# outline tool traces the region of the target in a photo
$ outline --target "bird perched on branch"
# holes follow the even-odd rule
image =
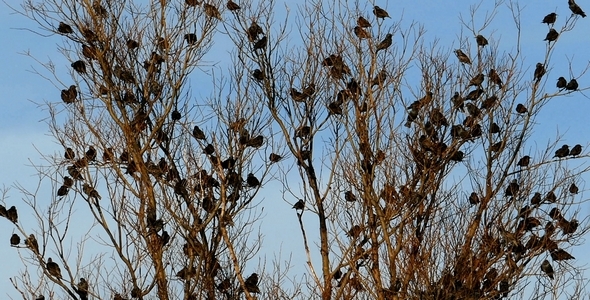
[[[60,22],[57,29],[58,32],[64,34],[69,34],[73,33],[73,30],[71,26],[65,23],[61,22]]]
[[[555,151],[555,156],[553,157],[561,158],[565,157],[570,154],[569,146],[567,145],[563,145],[561,148]]]
[[[216,6],[209,4],[205,3],[203,6],[205,14],[210,17],[213,18],[217,18],[215,19],[221,20],[221,14]]]
[[[488,76],[489,82],[496,84],[500,88],[502,88],[502,84],[503,84],[502,80],[499,75],[495,70],[496,69],[490,69]]]
[[[366,30],[359,26],[355,26],[353,30],[354,34],[360,39],[367,39],[371,37],[369,33]]]
[[[62,277],[60,268],[58,264],[52,261],[52,258],[48,258],[48,260],[46,264],[46,268],[49,274],[59,279],[63,278]]]
[[[568,0],[568,4],[570,9],[574,15],[579,15],[583,17],[583,18],[587,16],[586,15],[584,11],[576,4],[574,0]]]
[[[537,63],[536,66],[534,73],[534,78],[537,82],[541,80],[542,77],[546,72],[544,65],[541,63]]]
[[[557,14],[554,12],[552,12],[544,17],[542,23],[545,23],[549,25],[554,24],[556,20]]]
[[[481,35],[477,35],[476,38],[476,44],[477,42],[478,46],[483,47],[487,45],[488,45],[488,41],[485,37]]]
[[[577,90],[579,86],[576,79],[571,79],[570,82],[568,82],[565,88],[566,90],[570,90],[573,91]]]
[[[19,236],[16,234],[12,234],[11,239],[10,237],[10,242],[11,246],[17,246],[19,245],[21,240]]]
[[[68,89],[65,89],[61,91],[61,98],[64,103],[69,104],[74,102],[77,96],[77,90],[75,85],[71,85]]]
[[[239,10],[241,7],[236,3],[230,0],[227,3],[226,8],[227,6],[228,10],[232,11]]]
[[[381,51],[379,50],[384,50],[391,46],[392,44],[392,34],[388,33],[384,39],[378,44],[376,48],[376,52]]]
[[[471,60],[470,59],[462,50],[456,48],[455,53],[460,62],[466,64],[471,64]]]
[[[369,21],[362,16],[359,16],[357,20],[357,25],[364,28],[367,28],[372,26]]]
[[[554,279],[554,271],[551,265],[548,260],[544,260],[541,266],[541,270],[551,279]]]
[[[245,289],[250,293],[260,293],[260,290],[258,286],[258,279],[259,281],[258,274],[256,273],[252,273],[245,281]]]
[[[390,18],[388,12],[378,6],[374,6],[373,12],[376,17],[378,18],[382,18],[382,19],[386,18]]]
[[[305,203],[303,199],[299,199],[293,206],[293,209],[300,210],[304,210],[305,206]]]
[[[580,155],[582,151],[582,146],[580,144],[576,144],[571,150],[569,154],[569,155],[574,156]]]
[[[555,29],[551,28],[547,34],[545,39],[543,40],[550,42],[554,41],[558,38],[559,34]]]
[[[559,77],[557,83],[556,82],[556,87],[559,89],[565,89],[567,85],[567,80],[563,77]]]

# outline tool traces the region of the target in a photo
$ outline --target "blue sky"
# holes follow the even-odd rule
[[[35,29],[36,25],[20,15],[14,14],[2,4],[0,11],[0,41],[0,91],[2,107],[0,111],[0,156],[2,168],[0,175],[0,185],[10,186],[16,181],[32,189],[38,184],[34,169],[29,166],[31,161],[40,162],[39,148],[43,153],[63,152],[61,147],[48,136],[48,130],[43,120],[47,112],[41,110],[34,102],[53,101],[60,102],[59,90],[48,81],[33,73],[32,69],[42,69],[32,58],[22,54],[29,52],[41,62],[48,62],[50,57],[56,62],[64,62],[55,49],[61,37],[57,36],[42,37],[22,28]],[[459,37],[472,37],[470,32],[465,31],[461,34],[460,13],[466,21],[470,19],[469,7],[474,1],[453,1],[400,0],[376,4],[388,10],[394,22],[403,16],[402,22],[407,26],[413,21],[423,24],[427,32],[425,39],[427,45],[439,38],[438,45],[450,52],[459,47]],[[552,100],[537,119],[539,123],[531,143],[525,146],[534,149],[543,148],[559,134],[563,135],[564,142],[571,145],[579,143],[587,147],[590,140],[590,132],[587,128],[587,117],[590,110],[590,101],[583,92]],[[566,0],[554,1],[523,1],[521,20],[523,34],[521,38],[524,61],[530,68],[531,78],[535,63],[543,59],[546,44],[543,40],[547,32],[547,26],[541,23],[543,16],[555,10],[558,14],[557,28],[570,14]],[[295,214],[280,195],[265,194],[267,198],[275,198],[279,205],[266,208],[263,228],[271,228],[265,234],[265,243],[282,247],[284,259],[293,251],[293,261],[302,269],[305,259]],[[552,92],[557,76],[571,77],[567,59],[575,60],[571,70],[576,78],[589,62],[590,37],[588,33],[590,18],[578,20],[578,26],[572,31],[561,36],[546,77],[548,90]],[[0,253],[4,259],[3,270],[0,275],[0,298],[6,294],[17,296],[8,279],[22,269],[17,252],[7,245],[13,227],[5,220],[0,220],[3,229],[0,233]],[[507,6],[503,4],[491,25],[481,33],[493,42],[500,43],[500,51],[513,51],[516,30]],[[572,254],[578,258],[574,263],[582,266],[590,262],[583,254],[590,252],[590,244],[573,248]],[[21,197],[14,188],[10,190],[8,204],[18,203]],[[590,73],[578,79],[581,87],[590,86]],[[475,19],[481,20],[491,3],[483,4]],[[584,205],[580,213],[580,219],[590,215],[590,206]],[[580,6],[590,12],[590,1],[577,0]],[[206,58],[213,61],[224,59],[215,55],[220,52],[213,51]],[[580,198],[588,198],[588,191],[582,191]],[[584,190],[590,187],[583,183],[578,185]],[[64,71],[68,65],[64,63],[60,68]],[[305,217],[311,219],[315,217],[308,213]],[[21,220],[26,219],[26,215],[21,214]],[[283,232],[294,233],[288,237]],[[199,89],[193,82],[193,90]],[[585,182],[589,180],[590,176],[585,176]],[[370,14],[369,4],[366,15]],[[293,222],[285,222],[286,217]],[[451,53],[450,59],[456,59]],[[272,260],[272,255],[266,258]]]

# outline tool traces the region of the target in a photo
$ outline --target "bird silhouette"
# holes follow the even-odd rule
[[[278,154],[274,153],[271,153],[269,156],[269,161],[270,159],[271,163],[275,163],[281,160],[282,158],[282,156]]]
[[[541,63],[537,63],[536,66],[534,73],[534,78],[537,82],[541,80],[542,77],[546,72],[544,65]]]
[[[579,189],[575,183],[572,183],[569,188],[568,191],[572,194],[577,194],[579,191]]]
[[[460,92],[455,92],[451,99],[452,104],[454,109],[459,109],[463,110],[464,108],[464,100],[459,93]]]
[[[488,78],[490,82],[495,84],[498,85],[499,88],[502,88],[502,84],[503,84],[502,80],[499,75],[496,71],[495,69],[490,69],[488,76]]]
[[[384,85],[388,75],[388,74],[384,67],[372,80],[371,83],[371,87],[376,86],[380,86],[380,87]]]
[[[471,60],[470,59],[462,50],[456,48],[455,53],[460,62],[466,64],[471,64]]]
[[[550,42],[557,40],[559,34],[555,29],[551,28],[547,34],[545,39],[543,40]]]
[[[364,28],[367,28],[372,26],[370,22],[362,16],[359,16],[357,20],[357,25]]]
[[[554,278],[554,271],[551,265],[548,260],[544,260],[541,265],[541,269],[549,278],[553,280]]]
[[[388,12],[378,6],[374,6],[373,11],[374,15],[378,18],[382,18],[382,19],[386,18],[390,18]]]
[[[580,155],[582,151],[582,146],[580,144],[576,144],[571,150],[569,154],[569,155],[574,156]]]
[[[562,226],[562,231],[564,235],[568,234],[572,234],[576,231],[579,226],[579,222],[575,219],[572,219],[572,220],[568,222],[566,221]]]
[[[260,291],[258,285],[259,278],[257,273],[252,273],[250,276],[245,279],[245,289],[250,293],[260,293]]]
[[[479,203],[480,201],[478,194],[474,192],[472,192],[469,197],[468,199],[470,203],[470,204],[474,205]]]
[[[551,13],[547,15],[543,18],[542,23],[545,23],[549,25],[554,24],[556,21],[557,14],[554,12]]]
[[[86,65],[83,60],[79,60],[72,63],[71,66],[75,71],[81,74],[85,74],[86,72]]]
[[[360,39],[366,39],[371,37],[369,33],[366,30],[359,26],[355,26],[353,30],[354,34]]]
[[[247,176],[246,183],[247,183],[249,187],[256,187],[260,185],[260,181],[258,179],[253,173],[249,173]]]
[[[482,75],[481,73],[473,77],[470,81],[468,86],[480,86],[483,82],[485,77],[483,73]]]
[[[61,91],[61,98],[63,102],[67,104],[72,103],[74,102],[77,96],[78,95],[77,90],[75,85],[71,85],[68,89],[65,89]]]
[[[187,6],[192,6],[192,7],[200,5],[200,2],[197,0],[185,0],[185,4],[189,5]]]
[[[252,73],[253,78],[258,81],[260,81],[264,80],[265,76],[264,72],[259,69],[255,69]]]
[[[236,3],[230,0],[229,0],[226,5],[227,9],[231,11],[239,10],[241,7]]]
[[[579,5],[576,4],[574,0],[568,0],[568,4],[570,9],[574,15],[579,15],[585,18],[586,16],[585,12],[581,9]]]
[[[203,6],[205,14],[209,17],[219,19],[217,20],[221,20],[221,14],[216,6],[206,3],[205,2]]]
[[[470,91],[465,97],[466,100],[472,100],[474,101],[478,99],[484,92],[484,90],[480,88],[477,88],[477,89]]]
[[[189,33],[184,35],[184,38],[189,45],[193,45],[197,42],[197,38],[196,34],[192,33]]]
[[[256,51],[260,49],[265,49],[267,45],[267,38],[268,37],[264,36],[261,38],[256,42],[255,42],[253,46],[253,50]]]
[[[88,298],[88,291],[89,287],[88,282],[84,279],[86,278],[80,278],[79,282],[77,285],[76,293],[80,296],[81,300],[87,300]]]
[[[392,34],[388,33],[384,39],[378,44],[376,48],[376,52],[381,51],[379,50],[384,50],[391,46],[392,44]]]
[[[18,221],[18,214],[17,210],[15,206],[11,206],[7,211],[6,209],[5,217],[10,221],[14,223],[17,223]]]
[[[536,192],[531,199],[531,204],[534,205],[540,204],[542,202],[542,198],[540,193]]]
[[[488,45],[488,41],[485,37],[481,35],[477,35],[476,38],[476,42],[478,46],[483,47],[487,45]]]
[[[304,210],[305,207],[305,203],[303,199],[299,199],[293,206],[292,208],[298,210]]]
[[[567,145],[563,145],[561,148],[555,151],[555,156],[553,157],[562,158],[568,156],[570,153],[569,146]]]
[[[516,196],[518,193],[519,189],[519,185],[517,180],[515,179],[513,179],[509,184],[505,192],[505,196]]]
[[[39,253],[39,248],[38,243],[34,235],[32,234],[30,234],[28,238],[25,239],[25,245],[35,253]]]
[[[64,185],[62,185],[58,190],[56,195],[61,197],[67,195],[68,191],[69,193],[69,188]]]
[[[10,242],[11,246],[17,246],[19,245],[21,241],[20,237],[16,234],[12,234],[11,239],[10,237]]]
[[[73,33],[73,30],[71,26],[65,23],[61,22],[60,22],[57,29],[58,32],[64,34],[69,34]]]
[[[499,133],[500,133],[500,128],[498,124],[494,122],[493,122],[490,127],[490,133],[494,134]]]
[[[48,258],[48,260],[46,264],[46,269],[49,274],[59,279],[63,278],[62,277],[60,268],[58,264],[52,261],[52,258]]]
[[[556,87],[559,89],[565,89],[567,84],[567,80],[563,77],[559,77],[557,82]]]
[[[129,50],[131,50],[135,49],[139,47],[139,43],[136,41],[132,39],[128,39],[126,43],[126,47],[127,46]]]
[[[346,191],[345,194],[345,200],[348,202],[355,202],[357,199],[353,192],[351,191]]]
[[[90,198],[94,198],[98,200],[102,198],[101,197],[94,187],[86,183],[84,183],[83,186],[83,192]]]
[[[206,138],[205,134],[204,133],[199,127],[195,125],[192,132],[193,137],[198,140],[205,140]]]
[[[524,105],[520,103],[518,104],[517,105],[515,109],[517,113],[522,114],[527,113],[528,111],[525,105]]]
[[[529,165],[531,157],[527,155],[519,159],[517,166],[523,167],[527,167]]]
[[[93,46],[82,45],[82,55],[90,60],[97,60],[98,56],[97,55],[97,49]]]
[[[95,150],[94,146],[89,146],[89,148],[86,152],[85,154],[85,158],[89,161],[94,161],[96,159],[97,153],[96,148]]]
[[[573,91],[577,90],[579,86],[576,79],[571,79],[567,84],[565,88],[567,90]]]
[[[258,39],[259,34],[260,35],[263,35],[264,33],[263,29],[254,21],[253,20],[250,26],[247,30],[247,34],[249,41],[253,42]]]
[[[551,257],[554,261],[568,260],[575,259],[571,254],[562,249],[557,249],[555,250],[554,250],[550,253]]]
[[[495,95],[493,95],[489,97],[482,101],[480,108],[483,109],[489,109],[494,107],[498,102],[498,97]]]
[[[548,202],[555,203],[557,201],[557,197],[555,193],[553,192],[555,191],[550,191],[550,193],[549,191],[545,197],[545,200],[550,201]]]

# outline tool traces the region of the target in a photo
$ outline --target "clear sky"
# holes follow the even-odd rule
[[[22,16],[12,13],[4,4],[0,4],[0,101],[2,105],[0,112],[0,186],[10,187],[16,181],[29,188],[34,188],[37,183],[34,169],[29,166],[31,161],[41,161],[37,148],[44,153],[62,152],[61,147],[48,136],[48,129],[43,120],[47,112],[40,109],[34,102],[52,101],[60,102],[60,90],[48,81],[33,73],[33,69],[42,69],[38,63],[24,53],[29,52],[42,63],[48,62],[51,57],[63,71],[68,64],[55,49],[60,40],[59,36],[42,37],[23,28],[36,29],[37,25]],[[426,45],[439,38],[438,45],[451,53],[450,59],[455,59],[451,51],[459,47],[459,36],[473,36],[461,28],[460,13],[466,21],[470,19],[469,6],[477,1],[453,1],[399,0],[375,4],[387,9],[395,22],[403,16],[402,23],[407,25],[414,21],[423,24],[426,30]],[[543,148],[559,134],[563,135],[564,143],[589,145],[590,131],[587,127],[590,108],[590,99],[582,93],[576,93],[556,99],[547,105],[537,119],[539,123],[534,136],[526,147],[537,150]],[[589,62],[590,52],[589,18],[579,19],[577,28],[561,36],[546,77],[548,90],[552,91],[558,76],[577,76],[581,87],[590,86],[590,74],[578,77]],[[570,14],[566,0],[553,1],[522,1],[522,48],[525,65],[530,65],[531,78],[535,63],[543,59],[546,44],[543,40],[547,32],[547,26],[541,23],[542,17],[555,10],[558,14],[557,28]],[[279,204],[266,209],[263,227],[266,245],[282,246],[283,258],[287,258],[292,250],[297,270],[303,270],[304,262],[300,232],[294,211],[279,195],[266,194],[266,198],[276,198]],[[5,220],[0,220],[0,256],[3,260],[0,275],[0,299],[6,295],[17,296],[9,281],[9,277],[15,276],[22,267],[16,250],[9,247],[9,238],[12,233],[12,226]],[[490,26],[481,33],[489,38],[490,42],[500,43],[500,50],[509,52],[515,49],[515,26],[508,8],[504,4]],[[573,263],[580,266],[590,263],[590,258],[585,258],[585,253],[590,253],[590,244],[572,249],[572,253],[577,259]],[[585,181],[580,183],[582,199],[588,198],[590,185],[586,184],[590,176],[584,176]],[[21,197],[15,189],[11,189],[8,200],[9,206],[19,202]],[[491,1],[485,0],[476,18],[476,22],[482,19]],[[584,205],[578,218],[582,219],[590,215],[590,205]],[[577,0],[578,4],[590,13],[590,0]],[[207,60],[221,60],[215,53],[227,53],[212,51]],[[18,5],[18,0],[6,0],[12,5]],[[571,59],[576,62],[569,67],[567,60]],[[20,214],[21,220],[26,220],[26,214]],[[270,262],[273,258],[272,254],[266,259]],[[315,218],[307,213],[306,218]],[[294,4],[290,4],[295,14]],[[197,88],[193,82],[193,91]]]

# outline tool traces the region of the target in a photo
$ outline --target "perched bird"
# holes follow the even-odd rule
[[[258,279],[259,281],[258,274],[256,273],[252,273],[250,276],[245,279],[245,289],[250,293],[260,293],[260,291],[258,285]]]
[[[545,197],[545,200],[550,201],[548,202],[555,203],[557,201],[557,197],[555,193],[553,192],[555,191],[550,191],[550,193],[549,191]]]
[[[536,66],[534,73],[534,78],[537,82],[541,80],[542,77],[546,72],[544,65],[541,63],[537,63]]]
[[[557,15],[555,12],[552,12],[544,17],[542,23],[545,23],[549,25],[555,23]]]
[[[10,242],[11,246],[15,246],[19,245],[21,241],[20,237],[16,234],[12,234],[11,239],[10,237]]]
[[[196,34],[193,33],[189,33],[184,35],[184,39],[186,40],[189,45],[193,45],[197,42],[197,38]]]
[[[205,134],[204,133],[199,127],[195,125],[192,132],[193,137],[198,140],[205,140],[206,138]]]
[[[48,258],[48,260],[46,264],[46,269],[49,274],[59,279],[63,278],[62,277],[60,268],[58,264],[52,261],[52,258]]]
[[[84,62],[85,61],[79,60],[74,62],[71,65],[72,68],[79,73],[82,74],[86,73],[86,66]]]
[[[264,72],[259,69],[255,69],[252,73],[253,78],[258,81],[260,81],[264,80],[265,75]]]
[[[227,3],[226,8],[227,6],[228,10],[232,11],[239,10],[241,7],[236,3],[230,0]]]
[[[282,156],[278,154],[274,153],[271,153],[269,156],[269,161],[270,159],[271,163],[274,163],[280,161],[282,158]]]
[[[488,45],[488,41],[485,37],[481,35],[477,35],[476,38],[476,42],[478,46],[483,47],[487,45]]]
[[[193,7],[201,4],[200,3],[198,0],[185,0],[185,4],[187,4],[189,6],[193,6]]]
[[[567,234],[573,234],[577,229],[579,225],[579,222],[575,219],[572,220],[563,224],[562,227],[562,232],[564,235]]]
[[[489,82],[496,84],[500,88],[502,88],[502,84],[503,84],[502,80],[499,75],[495,70],[496,69],[490,69],[488,76]]]
[[[14,223],[17,223],[18,221],[18,214],[17,210],[15,206],[11,206],[6,212],[5,217],[10,221]]]
[[[482,109],[489,109],[495,106],[498,101],[498,97],[495,95],[493,95],[489,97],[482,101],[482,103],[480,107]]]
[[[67,146],[64,156],[67,159],[74,159],[75,157],[75,153],[72,148],[68,147]]]
[[[554,279],[554,271],[551,265],[548,260],[544,260],[541,266],[541,270],[551,279]]]
[[[127,47],[131,50],[135,49],[139,47],[139,43],[136,41],[132,39],[128,39],[126,43]]]
[[[345,194],[345,200],[348,202],[355,202],[357,199],[353,192],[351,191],[346,191]]]
[[[531,204],[534,205],[540,204],[542,200],[541,195],[540,193],[536,192],[531,199]]]
[[[88,283],[84,278],[80,278],[78,285],[77,283],[77,287],[76,291],[82,300],[87,300],[88,298],[88,291],[89,287]]]
[[[30,234],[28,238],[25,239],[25,245],[35,253],[39,253],[39,248],[38,243],[34,235],[32,234]]]
[[[359,16],[357,20],[357,25],[364,28],[367,28],[372,26],[369,21],[362,16]]]
[[[89,148],[86,152],[85,154],[85,158],[89,161],[94,161],[96,159],[97,153],[96,148],[95,150],[94,146],[89,146]]]
[[[254,52],[255,51],[259,49],[265,49],[267,45],[267,37],[265,36],[264,36],[258,40],[258,41],[254,43],[253,48]]]
[[[362,230],[360,226],[358,225],[353,225],[350,230],[347,232],[347,236],[354,238],[358,237],[360,234]]]
[[[527,113],[528,111],[526,107],[526,106],[521,103],[517,104],[517,105],[515,109],[517,113],[522,114]]]
[[[255,148],[259,148],[263,145],[264,141],[264,137],[262,135],[258,135],[258,136],[248,140],[246,144],[246,146],[252,147]]]
[[[573,14],[582,16],[583,18],[587,16],[586,15],[584,11],[576,4],[574,0],[568,0],[568,3],[569,7]]]
[[[376,17],[378,18],[382,18],[382,19],[386,18],[390,18],[389,14],[383,9],[378,6],[374,6],[373,12]]]
[[[474,205],[479,203],[480,201],[478,194],[474,192],[472,192],[469,197],[468,199],[470,203],[470,204]]]
[[[82,55],[90,60],[95,60],[98,58],[97,53],[97,49],[93,46],[82,45]]]
[[[221,20],[221,14],[216,6],[206,3],[204,3],[203,8],[204,6],[204,11],[206,15],[212,18],[217,18],[215,19]]]
[[[517,166],[523,167],[527,167],[529,165],[531,156],[526,155],[526,156],[521,157],[517,164]]]
[[[568,191],[572,194],[577,194],[579,191],[579,189],[575,183],[572,183],[569,188]]]
[[[293,209],[300,210],[304,210],[305,204],[304,200],[303,199],[299,199],[293,206]]]
[[[465,98],[467,100],[471,100],[475,101],[476,100],[483,94],[484,90],[480,88],[477,88],[477,89],[470,91]]]
[[[466,64],[471,64],[471,60],[470,59],[462,50],[456,48],[455,53],[460,62]]]
[[[473,77],[470,81],[468,86],[480,86],[483,82],[485,77],[483,73],[482,75],[481,73]]]
[[[57,29],[58,32],[64,34],[69,34],[73,33],[73,30],[71,26],[65,23],[61,22],[60,22]]]
[[[57,196],[63,196],[67,195],[68,191],[69,193],[69,188],[64,185],[63,185],[58,189],[57,194]]]
[[[569,155],[573,156],[577,156],[577,155],[581,154],[582,150],[582,146],[580,144],[576,144],[571,150],[569,154]]]
[[[555,207],[550,210],[549,215],[553,220],[557,220],[563,218],[563,217],[560,211],[557,207]]]
[[[555,156],[553,157],[562,158],[568,156],[570,153],[569,146],[567,145],[563,145],[561,148],[555,151]]]
[[[381,51],[379,50],[384,50],[391,46],[392,44],[392,34],[388,33],[384,39],[378,44],[376,48],[376,52]]]
[[[101,197],[95,188],[86,183],[84,183],[83,186],[83,192],[90,198],[101,199]]]
[[[551,252],[551,257],[554,261],[567,260],[576,259],[571,254],[562,249],[556,249]]]
[[[565,78],[563,77],[559,77],[556,85],[557,88],[562,89],[566,88],[567,82]]]
[[[387,72],[384,67],[372,80],[371,83],[371,87],[376,86],[383,86],[388,76]]]
[[[359,26],[355,26],[353,30],[354,34],[360,39],[366,39],[371,37],[369,33],[366,30]]]
[[[260,185],[260,181],[258,179],[253,173],[249,173],[247,176],[246,183],[247,183],[249,187],[256,187]]]
[[[579,85],[578,84],[576,79],[571,79],[567,84],[565,88],[566,90],[570,90],[573,91],[577,90]]]
[[[500,128],[498,124],[494,122],[493,122],[490,127],[490,133],[494,134],[499,133],[500,133]]]
[[[551,28],[547,34],[545,39],[543,40],[550,42],[554,41],[558,38],[559,34],[555,29]]]
[[[253,42],[258,39],[258,36],[264,34],[264,32],[260,26],[254,21],[253,20],[250,26],[247,30],[247,34],[249,41]]]
[[[211,144],[207,144],[203,150],[203,154],[204,153],[207,155],[213,155],[215,152],[215,147]]]
[[[463,110],[464,108],[464,100],[459,93],[460,92],[455,92],[452,98],[451,99],[452,105],[453,103],[453,108]]]
[[[509,184],[505,192],[505,196],[516,196],[519,190],[519,185],[517,180],[515,179],[513,179]]]
[[[61,91],[61,98],[63,102],[67,104],[72,103],[74,102],[77,96],[77,90],[75,85],[71,85],[67,90],[65,89]]]

